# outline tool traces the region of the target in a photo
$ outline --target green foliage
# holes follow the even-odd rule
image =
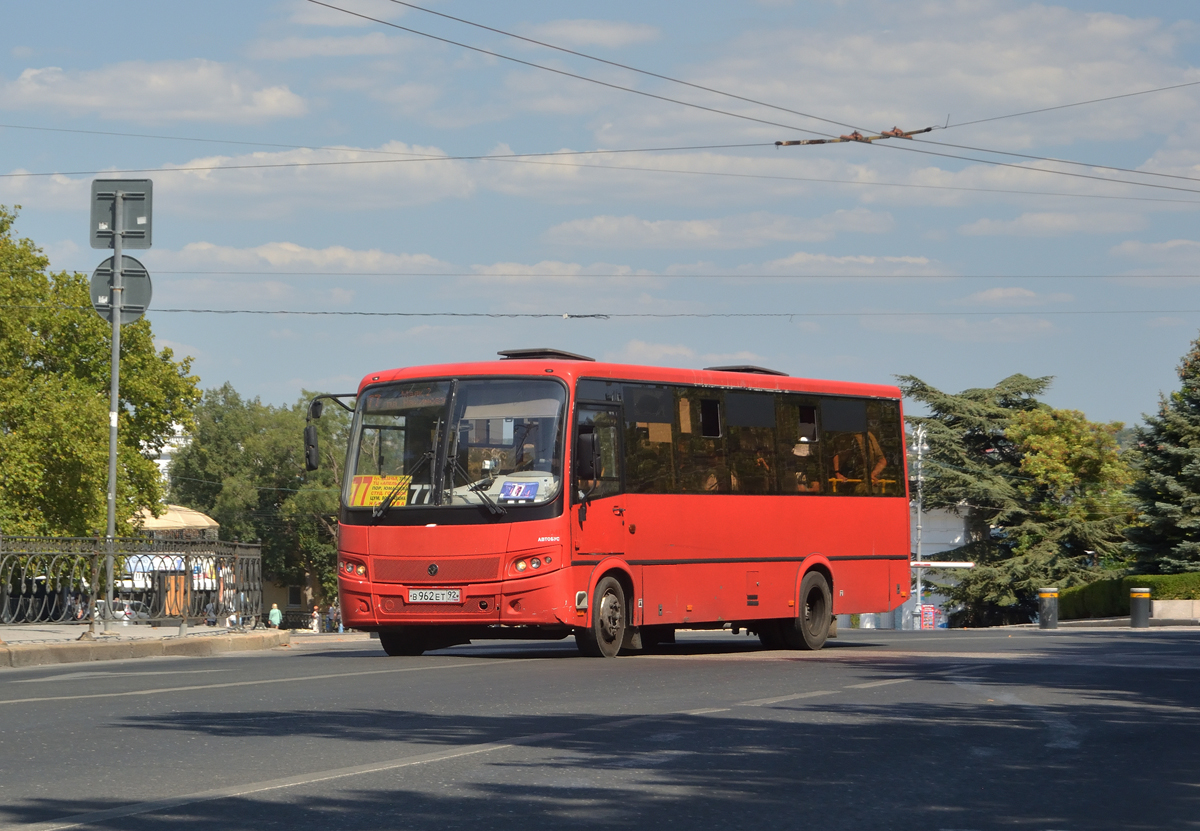
[[[0,377],[0,532],[11,534],[87,536],[104,530],[107,523],[108,417],[110,388],[111,326],[92,311],[87,276],[79,274],[47,273],[49,262],[31,240],[13,238],[12,229],[17,213],[0,206]],[[149,322],[144,319],[122,328],[118,450],[117,513],[119,530],[143,507],[161,514],[161,479],[153,458],[172,434],[172,423],[191,424],[192,408],[200,398],[188,357],[176,362],[169,347],[157,352]]]
[[[1083,585],[1095,579],[1100,561],[1111,563],[1120,558],[1121,532],[1131,516],[1123,490],[1133,477],[1115,441],[1120,424],[1095,424],[1078,412],[1054,410],[1037,401],[1051,379],[1013,375],[991,388],[970,389],[956,395],[944,393],[909,375],[899,380],[906,395],[927,405],[931,415],[909,420],[926,425],[928,445],[924,507],[949,509],[964,516],[968,542],[944,556],[975,561],[977,567],[961,575],[958,583],[942,586],[944,593],[964,608],[953,617],[955,624],[976,625],[1028,621],[1036,609],[1038,587]]]
[[[1140,477],[1130,490],[1139,511],[1136,523],[1128,529],[1126,551],[1137,560],[1137,571],[1150,574],[1200,571],[1200,339],[1196,339],[1177,370],[1182,383],[1180,389],[1161,399],[1158,414],[1146,417],[1145,424],[1136,429],[1138,448],[1135,458]]]
[[[321,470],[306,473],[302,439],[308,394],[292,407],[275,407],[241,397],[229,384],[207,391],[197,411],[191,443],[175,455],[170,472],[172,500],[209,514],[220,523],[222,539],[262,540],[264,570],[284,584],[301,585],[308,574],[316,576],[327,598],[336,592],[336,519],[350,416],[335,405],[328,406],[317,424],[321,451]]]
[[[1153,600],[1200,600],[1200,571],[1168,575],[1141,575],[1117,576],[1099,580],[1085,586],[1076,587],[1060,592],[1058,610],[1059,619],[1084,619],[1127,616],[1130,612],[1129,594],[1132,587],[1150,587]]]

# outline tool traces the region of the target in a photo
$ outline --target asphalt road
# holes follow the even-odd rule
[[[386,658],[375,641],[312,638],[289,649],[202,659],[160,659],[0,671],[0,827],[148,829],[545,829],[639,827],[650,829],[1182,829],[1200,826],[1200,630],[1038,632],[1024,629],[926,632],[852,631],[815,653],[763,652],[751,638],[724,633],[692,633],[659,653],[611,660],[578,658],[572,642],[477,644],[414,658]]]

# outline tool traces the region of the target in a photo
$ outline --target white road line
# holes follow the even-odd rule
[[[78,700],[151,695],[178,692],[276,684],[388,674],[428,671],[468,667],[506,666],[515,663],[537,659],[511,659],[502,663],[480,662],[409,667],[380,670],[332,673],[286,678],[276,678],[259,680],[183,686],[142,690],[134,689],[117,692],[60,696],[47,696],[16,699],[0,700],[0,705],[57,701]]]
[[[728,712],[732,708],[705,708],[703,709],[699,709],[687,711],[681,711],[675,714],[677,715],[701,715],[722,712]]]
[[[124,678],[157,675],[203,674],[232,671],[229,668],[222,669],[155,671],[129,672],[111,671],[82,671],[42,677],[15,680],[11,683],[33,683],[105,677],[120,677]]]
[[[1081,738],[1085,730],[1076,726],[1068,719],[1045,707],[1027,701],[1013,694],[962,679],[948,678],[953,684],[987,699],[1025,708],[1044,724],[1048,733],[1048,740],[1044,746],[1052,748],[1075,749],[1079,747]]]
[[[836,694],[837,691],[822,690],[814,691],[746,701],[738,702],[737,706],[755,707],[814,697]]]
[[[369,764],[335,769],[228,787],[135,804],[84,814],[65,817],[33,825],[0,825],[3,830],[20,828],[24,831],[54,831],[82,826],[108,820],[155,812],[186,805],[317,783],[342,778],[449,760],[462,757],[492,752],[542,740],[563,737],[565,733],[546,733],[520,737],[503,742],[484,743]]]
[[[903,683],[909,682],[914,679],[908,678],[899,678],[856,684],[847,686],[847,689],[863,689]]]

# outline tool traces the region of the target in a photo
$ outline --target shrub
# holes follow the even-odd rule
[[[1084,586],[1067,589],[1059,593],[1058,615],[1060,620],[1127,616],[1130,612],[1129,597],[1130,588],[1145,586],[1151,588],[1151,598],[1157,600],[1200,600],[1200,571],[1179,574],[1118,576],[1094,582]]]

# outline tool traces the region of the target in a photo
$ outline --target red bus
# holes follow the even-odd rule
[[[835,614],[881,612],[897,608],[909,595],[909,517],[900,392],[896,387],[801,379],[749,365],[692,370],[602,363],[563,351],[542,349],[501,352],[498,361],[394,369],[365,376],[356,394],[321,396],[310,404],[309,418],[319,417],[323,399],[354,399],[353,420],[340,507],[337,563],[342,616],[349,627],[376,632],[388,655],[412,655],[480,638],[558,639],[573,635],[582,653],[601,657],[673,641],[676,629],[746,629],[770,648],[818,649],[825,643]],[[311,422],[305,433],[309,465],[316,465],[316,431]]]

